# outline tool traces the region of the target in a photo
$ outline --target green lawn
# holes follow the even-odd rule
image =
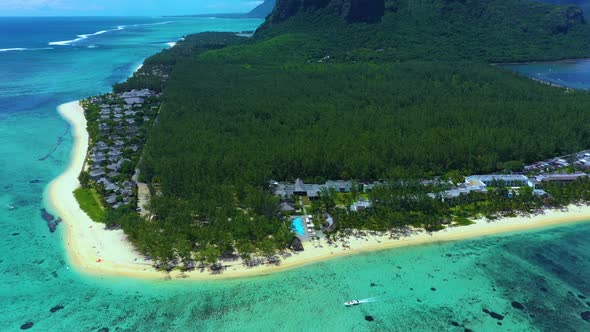
[[[459,216],[455,216],[453,219],[453,220],[457,225],[462,226],[466,226],[474,224],[475,222],[464,217]]]
[[[106,217],[106,211],[96,190],[92,189],[80,188],[74,191],[74,195],[80,206],[83,211],[86,212],[91,219],[96,222],[104,222]]]

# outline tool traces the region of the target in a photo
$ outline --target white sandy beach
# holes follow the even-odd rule
[[[104,225],[95,223],[80,209],[72,192],[79,187],[78,176],[83,166],[88,147],[88,136],[83,110],[77,101],[59,106],[59,112],[71,125],[75,141],[70,164],[66,171],[53,181],[48,187],[48,197],[54,210],[64,221],[64,240],[70,262],[75,269],[81,272],[101,276],[121,276],[151,279],[164,279],[167,275],[156,270],[136,252],[121,230],[109,231],[104,229]],[[188,280],[199,280],[232,278],[262,275],[287,269],[335,257],[396,247],[450,241],[511,232],[520,231],[585,221],[590,221],[590,206],[570,206],[567,211],[559,211],[551,210],[540,216],[507,218],[489,222],[479,219],[473,226],[453,227],[431,234],[422,232],[397,240],[384,236],[370,236],[363,239],[350,238],[350,249],[331,246],[324,242],[304,243],[305,251],[293,254],[282,261],[279,266],[262,265],[252,268],[244,267],[240,261],[223,264],[227,267],[222,274],[213,275],[208,272],[195,271],[181,275]],[[172,278],[181,277],[180,272],[173,272]]]

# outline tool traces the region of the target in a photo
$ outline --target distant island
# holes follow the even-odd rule
[[[88,216],[112,229],[122,229],[139,252],[128,256],[164,271],[243,275],[269,265],[291,266],[353,251],[468,237],[586,219],[590,210],[574,206],[590,201],[590,162],[589,93],[536,83],[491,63],[576,58],[590,55],[590,29],[579,8],[513,0],[442,1],[280,0],[253,37],[246,38],[230,33],[205,33],[188,36],[174,47],[146,59],[144,66],[125,82],[114,86],[113,93],[81,101],[90,140],[75,198]],[[139,273],[128,264],[113,264]],[[557,211],[569,206],[571,213]]]

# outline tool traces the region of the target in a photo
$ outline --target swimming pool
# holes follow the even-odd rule
[[[296,232],[297,234],[302,236],[305,235],[305,229],[303,223],[303,221],[301,217],[296,217],[298,218],[293,219],[291,223],[291,226],[292,230]]]

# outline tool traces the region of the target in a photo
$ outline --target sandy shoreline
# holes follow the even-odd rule
[[[164,279],[167,275],[156,270],[136,252],[121,230],[109,231],[104,229],[104,225],[95,223],[81,210],[72,193],[79,186],[78,175],[83,166],[88,147],[88,135],[83,110],[77,101],[59,106],[59,114],[71,124],[74,143],[70,164],[64,173],[49,184],[47,195],[49,202],[54,211],[64,220],[64,243],[72,268],[82,273],[105,277],[118,276],[147,279]],[[504,233],[529,230],[590,220],[590,206],[570,206],[567,211],[551,210],[540,216],[507,218],[491,222],[479,219],[474,225],[448,228],[442,231],[431,234],[422,232],[397,240],[384,236],[371,236],[362,239],[350,238],[350,249],[331,246],[324,242],[305,243],[305,251],[293,254],[283,260],[279,266],[264,265],[251,268],[244,267],[240,262],[222,262],[227,267],[222,274],[213,275],[208,272],[193,271],[182,275],[185,280],[205,280],[234,278],[263,275],[296,267],[332,258],[363,252],[373,251],[405,246],[451,241]],[[180,272],[173,272],[170,276],[174,278],[182,277]]]

